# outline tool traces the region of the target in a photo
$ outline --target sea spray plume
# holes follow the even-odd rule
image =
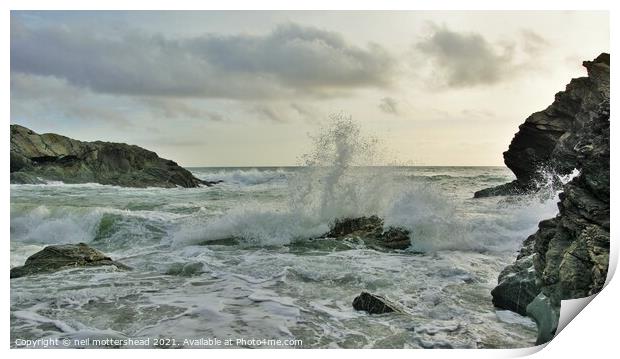
[[[378,138],[364,135],[360,124],[345,114],[333,114],[325,126],[311,136],[313,145],[309,152],[301,157],[302,168],[288,179],[289,190],[287,203],[280,207],[270,207],[260,203],[247,203],[229,210],[221,217],[199,226],[206,229],[202,238],[217,239],[232,237],[242,239],[244,243],[265,245],[286,244],[296,240],[312,238],[324,234],[335,221],[341,219],[377,215],[383,218],[388,226],[403,227],[411,231],[418,243],[416,250],[429,251],[451,247],[471,247],[471,243],[466,241],[465,226],[454,214],[454,207],[451,201],[442,195],[432,185],[398,181],[394,177],[394,167],[386,168],[378,165],[387,163],[383,146]]]
[[[369,192],[368,179],[375,183],[382,179],[376,177],[383,171],[370,166],[381,164],[380,147],[380,142],[377,138],[363,135],[360,124],[354,121],[351,117],[341,113],[331,115],[326,126],[311,136],[313,147],[311,151],[300,157],[304,169],[289,182],[290,186],[290,207],[296,212],[304,212],[308,215],[317,216],[319,220],[332,221],[338,217],[349,216],[356,216],[369,214],[366,202]]]
[[[299,160],[303,166],[297,173],[288,177],[288,200],[283,204],[246,203],[231,209],[219,217],[206,220],[202,217],[195,220],[199,223],[182,226],[173,238],[176,244],[206,242],[219,239],[236,238],[251,245],[268,245],[287,244],[295,240],[313,238],[327,232],[331,223],[339,218],[376,214],[391,196],[381,187],[389,187],[386,172],[369,166],[379,163],[380,155],[379,139],[362,135],[361,126],[350,117],[342,114],[335,114],[330,117],[327,125],[311,136],[314,147]]]
[[[480,247],[476,243],[472,242],[467,230],[468,225],[456,217],[453,203],[430,184],[396,182],[392,171],[394,167],[388,168],[380,166],[387,163],[389,159],[385,157],[386,150],[378,138],[364,135],[360,124],[345,114],[330,115],[330,122],[313,137],[314,149],[303,157],[304,171],[292,181],[291,206],[299,213],[305,209],[309,215],[317,216],[318,221],[332,224],[336,219],[376,215],[383,218],[387,227],[399,227],[409,230],[414,241],[414,248],[418,251],[430,251],[451,247],[465,248]]]
[[[173,237],[177,244],[208,242],[212,240],[235,238],[245,245],[285,245],[295,241],[318,237],[328,232],[336,220],[376,215],[383,218],[385,225],[407,229],[411,234],[412,250],[426,252],[451,249],[480,251],[513,250],[519,245],[513,238],[522,238],[521,232],[535,227],[541,213],[557,213],[554,200],[542,201],[536,198],[525,198],[516,202],[498,203],[502,207],[509,207],[512,214],[509,218],[494,215],[472,217],[457,215],[456,203],[435,185],[424,180],[424,176],[414,179],[398,176],[398,167],[376,166],[388,163],[381,140],[364,134],[360,125],[349,116],[338,114],[331,116],[328,123],[311,136],[313,147],[299,160],[304,166],[286,176],[288,189],[285,201],[276,203],[254,202],[239,204],[214,219],[198,213],[192,222],[186,222]]]

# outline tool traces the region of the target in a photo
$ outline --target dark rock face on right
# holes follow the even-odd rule
[[[531,316],[536,320],[538,327],[538,345],[551,340],[557,328],[561,301],[589,296],[598,292],[602,289],[606,281],[609,261],[610,231],[610,137],[609,88],[587,86],[571,92],[571,99],[562,112],[569,122],[570,110],[575,111],[573,124],[582,123],[561,135],[554,143],[552,163],[555,168],[568,170],[572,165],[580,171],[579,175],[563,186],[558,205],[559,213],[555,218],[545,220],[539,223],[539,229],[525,241],[515,263],[505,268],[500,275],[498,286],[492,291],[493,302],[496,306]],[[609,85],[609,55],[603,54],[594,61],[585,63],[593,83]],[[588,104],[587,117],[582,106],[570,108],[569,104]],[[540,158],[533,154],[532,163]],[[577,79],[579,83],[590,83],[585,80]],[[533,168],[523,164],[522,169]],[[520,161],[529,161],[524,156]],[[598,102],[598,106],[594,108],[594,102]]]
[[[394,305],[392,304],[386,299],[380,296],[368,293],[369,292],[362,292],[359,296],[355,298],[352,304],[355,310],[368,312],[370,314],[380,314],[393,312],[397,311]]]
[[[593,119],[597,117],[602,103],[609,100],[609,77],[610,55],[604,52],[594,60],[582,63],[588,72],[588,76],[574,79],[567,85],[565,90],[556,94],[554,102],[544,110],[533,114],[526,119],[515,135],[507,151],[503,153],[505,165],[517,176],[515,181],[495,187],[484,189],[475,193],[474,197],[481,197],[519,194],[535,190],[543,178],[542,172],[548,172],[560,175],[570,174],[574,168],[578,168],[578,159],[573,148],[579,140],[579,134]]]
[[[67,183],[96,183],[129,187],[195,187],[214,184],[199,179],[173,161],[160,158],[156,153],[134,145],[96,141],[92,142],[80,141],[53,133],[39,134],[23,126],[11,125],[10,174],[11,183],[40,183],[44,180],[61,181]]]
[[[101,252],[90,247],[83,243],[77,244],[55,245],[48,246],[28,258],[23,266],[12,268],[10,274],[10,278],[18,278],[23,276],[44,273],[48,273],[70,268],[81,267],[88,267],[113,265],[120,269],[128,269],[130,268],[118,262],[113,261],[112,259]]]

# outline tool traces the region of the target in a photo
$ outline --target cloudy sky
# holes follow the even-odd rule
[[[103,140],[138,144],[186,166],[231,166],[296,165],[309,146],[308,133],[315,133],[333,113],[345,113],[361,123],[364,131],[381,139],[397,163],[423,165],[502,165],[502,154],[522,121],[531,113],[546,107],[571,78],[586,75],[580,63],[609,50],[609,20],[607,12],[335,12],[151,12],[11,12],[11,123],[22,124],[40,133],[55,132],[83,140]]]

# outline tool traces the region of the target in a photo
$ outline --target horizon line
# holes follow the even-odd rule
[[[425,168],[423,167],[431,168],[444,167],[449,168],[462,167],[473,168],[478,167],[482,168],[497,167],[503,167],[509,169],[504,165],[355,165],[350,167],[412,167]],[[250,165],[236,166],[231,166],[227,165],[223,166],[205,165],[200,165],[196,166],[192,165],[193,166],[180,166],[186,168],[293,168],[310,167],[305,165],[260,165],[254,166]],[[329,166],[320,166],[323,167],[331,167]]]

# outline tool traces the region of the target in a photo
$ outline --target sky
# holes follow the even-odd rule
[[[519,125],[533,112],[545,109],[572,78],[587,75],[581,63],[609,50],[609,16],[607,12],[560,11],[225,11],[46,11],[11,11],[11,123],[23,125],[39,133],[53,132],[82,140],[99,140],[137,144],[185,166],[296,166],[311,144],[309,136],[324,127],[333,113],[351,117],[361,125],[363,132],[379,139],[392,156],[391,163],[446,166],[502,166],[502,157]]]

